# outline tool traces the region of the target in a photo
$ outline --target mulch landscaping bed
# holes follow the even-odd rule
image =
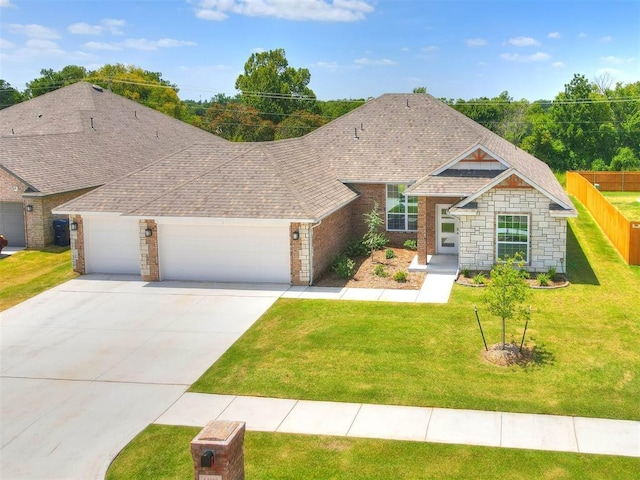
[[[562,274],[557,274],[553,279],[549,280],[548,285],[544,286],[539,285],[535,273],[533,273],[530,278],[525,280],[531,288],[550,289],[565,287],[569,285],[568,279]],[[472,271],[467,278],[461,272],[455,282],[461,285],[473,287],[483,287],[487,284],[475,283],[473,278],[480,273],[484,274],[485,282],[490,280],[489,272],[484,272]]]
[[[354,258],[356,265],[356,273],[352,279],[343,279],[339,277],[331,270],[327,271],[324,276],[314,283],[314,286],[329,287],[367,288],[388,289],[420,289],[427,273],[421,272],[408,272],[408,268],[411,262],[416,255],[416,251],[403,248],[390,247],[396,257],[389,259],[384,255],[387,249],[374,252],[372,257],[360,257]],[[397,271],[404,271],[408,273],[406,282],[398,282],[392,278]],[[388,275],[384,277],[379,276],[374,273],[374,269],[379,265],[383,265],[385,271]]]

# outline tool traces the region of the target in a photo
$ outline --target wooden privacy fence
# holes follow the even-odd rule
[[[583,177],[592,184],[598,184],[601,191],[624,191],[631,192],[636,191],[640,192],[640,172],[609,172],[587,171],[578,171],[580,172],[575,172]]]
[[[591,172],[567,172],[566,182],[567,186],[567,192],[575,196],[586,206],[602,229],[629,265],[640,265],[640,223],[629,221],[614,207],[604,197],[583,174],[591,174]],[[640,191],[640,183],[637,183],[634,191]],[[600,189],[605,190],[601,182]],[[602,174],[602,172],[593,172],[597,174]],[[615,174],[618,172],[610,172]],[[640,181],[640,174],[638,175]]]

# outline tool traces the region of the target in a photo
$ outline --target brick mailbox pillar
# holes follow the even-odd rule
[[[243,448],[245,428],[245,422],[229,421],[212,421],[200,431],[191,443],[191,451],[194,464],[194,480],[244,480],[244,453]]]

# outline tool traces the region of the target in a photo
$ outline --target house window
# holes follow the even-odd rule
[[[507,215],[501,214],[497,216],[497,257],[504,260],[507,257],[514,257],[517,252],[521,253],[525,263],[529,263],[528,255],[530,234],[529,215]]]
[[[418,202],[417,197],[405,197],[404,192],[407,186],[400,184],[387,184],[386,203],[387,225],[387,231],[417,231],[418,207]]]

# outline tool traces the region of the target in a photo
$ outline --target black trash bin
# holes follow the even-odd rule
[[[66,246],[70,245],[69,220],[67,219],[62,219],[53,221],[54,237],[54,244],[57,246]]]

